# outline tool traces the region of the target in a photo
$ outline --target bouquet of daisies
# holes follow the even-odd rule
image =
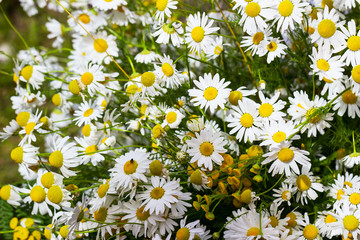
[[[23,181],[0,186],[0,206],[11,205],[5,212],[11,217],[1,226],[0,237],[24,240],[29,239],[174,239],[181,240],[204,239],[269,240],[360,239],[360,155],[359,149],[360,97],[360,0],[273,0],[204,0],[200,1],[152,0],[73,0],[19,0],[23,10],[30,16],[40,13],[49,15],[45,26],[52,44],[50,49],[39,46],[25,48],[13,56],[13,71],[1,78],[14,86],[15,94],[10,100],[16,116],[0,133],[2,141],[12,138],[19,142],[7,159],[16,163]]]

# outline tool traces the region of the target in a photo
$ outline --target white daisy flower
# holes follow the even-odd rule
[[[107,24],[106,19],[105,19],[103,14],[102,13],[98,13],[98,15],[96,15],[92,12],[88,10],[81,10],[77,11],[73,11],[72,14],[75,18],[69,17],[68,22],[69,26],[76,32],[80,34],[85,35],[86,33],[82,27],[73,19],[76,18],[87,31],[91,33],[95,33],[98,28]]]
[[[360,221],[360,213],[359,209],[355,208],[350,208],[350,206],[346,205],[345,204],[342,208],[338,209],[337,213],[331,214],[335,217],[337,221],[330,223],[329,224],[329,228],[330,227],[336,232],[340,232],[340,233],[344,239],[348,239],[349,233],[355,239],[357,239],[360,233],[359,223]]]
[[[302,240],[315,239],[320,238],[319,231],[319,227],[316,221],[315,224],[311,224],[308,215],[309,214],[305,212],[303,220],[298,222],[299,225],[303,227],[302,234],[296,239]]]
[[[324,190],[323,185],[317,181],[321,178],[313,176],[313,174],[310,170],[310,164],[305,164],[307,165],[303,165],[302,169],[299,175],[294,174],[290,176],[285,180],[286,182],[294,185],[297,187],[296,200],[298,203],[300,199],[300,201],[303,205],[308,203],[307,199],[314,200],[318,197],[317,191],[318,192],[323,192]]]
[[[175,89],[179,87],[182,83],[183,82],[182,78],[183,78],[181,73],[176,69],[176,65],[174,64],[172,58],[171,60],[170,56],[164,55],[164,57],[160,58],[161,66],[154,64],[155,70],[155,74],[158,75],[161,80],[161,86],[166,86],[166,88],[170,88]]]
[[[295,23],[300,24],[303,18],[303,14],[308,6],[309,6],[309,3],[305,2],[301,2],[301,0],[276,0],[276,1],[275,5],[277,9],[273,24],[277,24],[277,32],[279,32],[283,33],[288,30],[292,31],[295,27]]]
[[[23,146],[19,146],[13,149],[10,154],[11,159],[16,163],[21,164],[27,167],[32,166],[38,165],[38,160],[37,155],[39,152],[39,147],[36,147],[29,144],[24,144]]]
[[[136,21],[136,16],[135,12],[132,11],[127,8],[128,7],[122,6],[120,6],[116,9],[118,10],[113,10],[112,13],[111,19],[112,23],[117,25],[120,26],[127,26],[130,24],[128,23],[134,24]]]
[[[281,185],[282,186],[278,189],[273,189],[274,192],[273,197],[275,197],[274,204],[278,204],[276,205],[279,206],[284,202],[288,204],[289,207],[291,204],[290,200],[292,199],[293,195],[296,191],[296,187],[293,186],[293,185],[282,182]]]
[[[180,228],[176,233],[176,240],[182,240],[186,238],[190,239],[194,239],[195,235],[199,235],[199,234],[203,233],[203,228],[198,227],[196,226],[200,221],[201,220],[197,220],[193,222],[191,222],[186,224],[187,216],[185,216],[185,218],[180,221]]]
[[[80,164],[86,164],[91,161],[91,164],[95,166],[100,162],[106,159],[105,158],[101,153],[102,152],[96,152],[100,149],[97,143],[97,139],[81,138],[79,138],[75,137],[76,142],[81,145],[78,149],[78,153],[79,152],[78,156],[81,160],[80,159]]]
[[[152,33],[152,37],[157,37],[156,42],[160,44],[167,44],[171,41],[172,45],[175,47],[180,47],[180,46],[184,41],[182,37],[180,37],[184,32],[184,30],[180,22],[171,22],[169,19],[167,22],[162,24],[158,22],[153,25],[154,30],[156,31]]]
[[[116,163],[114,167],[110,169],[111,175],[111,181],[115,186],[117,190],[121,190],[121,194],[127,191],[133,191],[132,189],[137,182],[147,182],[146,174],[148,173],[151,160],[149,160],[150,154],[146,153],[144,149],[135,149],[137,150],[128,152],[120,157],[115,159]],[[132,193],[131,198],[135,197]]]
[[[19,146],[23,146],[25,143],[30,144],[32,143],[30,142],[36,142],[35,130],[39,132],[40,128],[43,124],[44,123],[40,122],[40,118],[42,114],[43,113],[38,111],[34,114],[30,114],[30,116],[25,126],[20,130],[19,134],[25,134],[21,141],[20,140]]]
[[[34,65],[27,65],[21,70],[20,75],[20,80],[24,82],[28,83],[35,89],[39,89],[44,81],[44,72],[46,72],[46,68],[44,66]]]
[[[349,168],[353,168],[355,165],[359,165],[360,163],[360,153],[356,152],[354,152],[348,155],[343,158],[342,159],[343,164],[344,162],[345,167]]]
[[[49,189],[53,184],[61,186],[63,185],[63,176],[54,172],[48,171],[46,169],[42,168],[40,168],[37,173],[38,174],[36,182],[37,184],[47,189]]]
[[[222,36],[219,36],[215,38],[215,39],[204,51],[208,59],[214,59],[218,57],[223,51],[224,49],[224,45],[228,45],[227,44],[223,44],[223,40]]]
[[[104,179],[103,181],[102,179],[102,184],[96,189],[96,193],[94,197],[90,199],[89,204],[91,207],[90,209],[92,212],[98,210],[102,207],[109,207],[116,197],[109,194],[113,194],[115,191],[115,187],[113,183],[114,182],[110,182],[111,179]]]
[[[254,56],[255,54],[261,57],[265,55],[267,53],[267,49],[265,43],[269,41],[268,40],[272,34],[271,32],[271,28],[267,28],[262,31],[255,31],[249,36],[244,36],[242,41],[241,42],[241,47],[247,47],[246,51],[250,51],[251,55]]]
[[[157,176],[151,176],[151,186],[145,185],[146,190],[143,192],[138,194],[140,200],[144,200],[141,206],[145,206],[144,211],[149,210],[149,213],[161,214],[165,212],[168,208],[171,208],[171,204],[175,203],[178,201],[175,196],[177,193],[176,189],[179,187],[179,181],[174,180],[170,180],[170,178],[166,180]]]
[[[56,40],[52,43],[52,47],[57,48],[61,48],[63,42],[64,42],[62,26],[60,22],[59,22],[55,19],[49,18],[45,25],[47,29],[50,33],[46,36],[50,39],[56,38],[54,39]]]
[[[56,209],[58,210],[65,207],[66,208],[70,207],[71,205],[70,200],[72,200],[70,192],[63,187],[65,186],[53,184],[48,190],[47,188],[46,201],[47,203],[52,206]]]
[[[84,101],[86,102],[81,103],[79,109],[75,111],[74,115],[76,118],[72,121],[77,121],[74,123],[78,126],[79,126],[91,123],[92,120],[96,120],[101,117],[102,113],[102,111],[99,105],[96,104],[96,102],[92,102],[90,99],[89,102]]]
[[[358,94],[360,94],[360,65],[357,65],[353,67],[351,74],[350,80],[352,80],[351,82],[351,86],[354,92]]]
[[[359,93],[353,91],[355,90],[351,89],[350,89],[348,90],[342,94],[342,96],[337,98],[334,102],[333,108],[334,110],[338,110],[337,113],[339,116],[343,116],[347,110],[347,115],[352,118],[356,118],[356,116],[360,117],[360,111],[359,106],[360,108],[360,102]],[[345,78],[343,84],[344,82],[344,86],[343,89],[347,89],[347,88],[351,87],[352,81],[350,83],[350,79]],[[336,97],[334,96],[329,96],[332,97]]]
[[[182,120],[185,116],[179,110],[172,108],[171,108],[165,111],[165,117],[163,124],[162,122],[162,127],[168,126],[171,128],[177,128],[180,124]]]
[[[76,172],[69,169],[76,167],[81,163],[77,157],[77,149],[76,144],[72,142],[67,142],[70,138],[69,136],[62,138],[57,135],[52,135],[49,143],[50,151],[52,151],[49,157],[49,162],[51,166],[58,168],[65,177],[76,176]]]
[[[21,189],[21,193],[22,192],[30,195],[26,197],[22,200],[26,203],[30,203],[33,202],[33,208],[31,213],[34,215],[38,214],[39,211],[41,215],[43,215],[48,214],[50,217],[54,215],[53,214],[48,205],[46,201],[46,192],[44,188],[40,185],[36,184],[33,186],[29,188],[31,189]]]
[[[247,96],[252,96],[256,94],[257,92],[257,90],[256,89],[248,90],[247,89],[245,86],[242,86],[237,89],[238,90],[232,91],[230,92],[229,99],[230,104],[233,105],[238,106],[239,100],[241,101],[246,100],[252,100]]]
[[[105,81],[105,74],[102,72],[103,66],[95,64],[90,64],[88,65],[84,65],[80,70],[78,73],[81,75],[80,80],[81,78],[81,83],[85,85],[87,90],[88,91],[90,96],[94,96],[97,92],[104,92],[105,90],[105,86],[101,83]]]
[[[262,91],[259,91],[259,97],[261,102],[258,106],[259,115],[267,122],[272,121],[281,121],[283,117],[285,117],[286,114],[280,111],[285,107],[285,102],[281,100],[279,100],[280,94],[280,92],[276,92],[274,96],[269,99],[270,98],[265,98],[265,97]]]
[[[319,212],[315,225],[318,226],[319,231],[320,235],[324,238],[326,237],[330,239],[334,236],[336,235],[340,235],[341,234],[341,230],[336,232],[329,224],[337,221],[335,217],[333,216],[334,214],[334,212],[324,211],[320,213]]]
[[[263,155],[266,159],[261,164],[265,164],[273,162],[269,169],[269,172],[272,172],[272,175],[285,173],[285,176],[289,176],[292,174],[291,170],[297,174],[301,173],[300,172],[297,163],[303,166],[311,166],[310,159],[304,155],[309,155],[308,151],[301,150],[294,147],[290,147],[292,143],[289,141],[282,141],[279,145],[271,147],[270,152]]]
[[[189,15],[187,22],[185,37],[185,41],[190,49],[190,51],[199,54],[213,41],[214,41],[210,34],[215,32],[219,30],[219,27],[211,27],[214,21],[212,20],[208,21],[208,16],[204,12],[201,17],[200,11],[193,15]]]
[[[113,205],[109,207],[102,207],[97,210],[93,213],[93,217],[96,222],[93,222],[92,227],[90,228],[94,228],[97,229],[98,235],[99,236],[101,236],[101,239],[105,239],[105,236],[108,235],[112,236],[114,232],[117,228],[117,224],[107,224],[110,223],[114,223],[118,221],[119,220],[119,216],[121,213],[121,206],[119,205]]]
[[[177,9],[176,4],[177,6],[178,1],[174,0],[157,0],[156,2],[156,6],[157,10],[155,13],[154,18],[158,20],[162,23],[164,22],[165,15],[169,18],[170,18],[172,13],[171,10]]]
[[[144,49],[146,50],[144,50],[136,55],[135,58],[134,58],[137,63],[143,63],[147,64],[155,61],[156,60],[161,58],[161,56],[160,55],[155,53],[156,52],[151,51]]]
[[[109,10],[115,10],[119,7],[117,6],[126,5],[127,5],[127,2],[124,0],[91,0],[91,2],[92,6],[100,10],[106,11]]]
[[[265,140],[260,143],[260,146],[269,145],[270,145],[270,147],[277,145],[289,138],[289,137],[293,135],[294,135],[291,140],[295,140],[300,139],[300,135],[295,135],[294,134],[298,131],[295,127],[295,125],[293,121],[286,121],[286,122],[282,119],[278,121],[272,121],[264,123],[262,139]]]
[[[318,12],[317,19],[312,21],[311,25],[316,31],[310,35],[312,42],[324,47],[324,49],[330,49],[330,46],[332,46],[336,49],[344,43],[346,36],[338,29],[345,23],[343,21],[339,22],[340,18],[335,8],[329,10],[328,6],[325,6],[324,12]]]
[[[9,125],[3,128],[3,132],[0,132],[0,138],[3,141],[12,136],[20,127],[20,126],[17,122],[17,121],[13,119],[13,120],[10,121]],[[30,113],[28,113],[29,115],[30,117]],[[28,120],[27,118],[26,122]]]
[[[38,107],[42,106],[46,101],[46,96],[39,91],[35,93],[28,92],[27,90],[22,88],[17,88],[16,91],[18,95],[19,96],[11,96],[10,98],[12,103],[12,107],[15,111],[15,113],[19,113],[23,111],[30,111],[31,109],[35,109]]]
[[[213,76],[212,78],[211,73],[206,74],[205,72],[204,77],[199,76],[199,81],[195,80],[194,79],[194,83],[198,89],[189,89],[189,96],[192,97],[191,101],[195,106],[199,106],[205,111],[209,108],[211,113],[214,113],[219,106],[222,110],[226,102],[226,98],[228,98],[231,90],[232,89],[226,88],[231,82],[225,82],[225,79],[221,79],[218,73]]]
[[[345,26],[340,26],[340,28],[343,33],[346,37],[345,36],[345,41],[340,46],[333,51],[335,52],[339,52],[345,49],[346,49],[345,54],[344,52],[341,56],[341,60],[345,62],[347,66],[352,65],[350,66],[355,66],[359,64],[360,64],[360,29],[357,33],[356,30],[356,24],[354,20],[355,19],[353,19],[348,22],[348,28],[343,27]]]
[[[20,195],[19,194],[19,190],[17,187],[10,185],[5,185],[0,188],[0,198],[8,203],[13,206],[20,206],[20,202],[22,199]]]
[[[165,89],[164,89],[159,85],[161,84],[161,80],[159,76],[153,72],[149,71],[150,72],[146,72],[141,75],[141,88],[142,96],[145,97],[146,95],[151,96],[156,96],[161,95],[162,92],[167,90]]]
[[[343,74],[344,68],[343,69],[344,63],[340,60],[340,56],[332,56],[332,52],[331,49],[323,48],[324,47],[319,47],[317,52],[316,48],[313,48],[312,53],[310,56],[312,63],[310,67],[312,68],[312,74],[319,76],[319,79],[327,82],[330,81],[335,81],[341,78],[342,78]]]
[[[239,23],[243,28],[243,29],[246,33],[251,34],[255,29],[259,29],[261,31],[268,27],[267,21],[273,18],[275,14],[275,10],[271,8],[273,4],[273,2],[262,1],[260,0],[256,0],[254,1],[248,2],[244,8],[240,8],[239,10],[241,17]]]
[[[222,133],[212,131],[210,128],[206,128],[200,131],[200,133],[196,132],[195,137],[191,139],[186,141],[189,148],[187,151],[192,158],[191,158],[190,162],[192,163],[196,162],[199,167],[203,166],[211,171],[213,168],[213,163],[214,161],[217,165],[221,165],[223,161],[223,157],[219,154],[226,152],[225,146],[226,142],[220,135]]]
[[[278,38],[269,38],[269,40],[267,41],[263,41],[262,44],[265,44],[266,42],[267,56],[267,63],[270,63],[276,58],[286,54],[284,50],[288,48],[287,47],[285,44],[282,44],[283,41]]]
[[[241,142],[243,139],[245,143],[248,141],[252,142],[258,139],[261,133],[260,128],[263,124],[260,117],[256,107],[256,103],[254,101],[247,99],[243,99],[243,101],[238,100],[238,106],[233,106],[230,112],[228,117],[227,115],[226,121],[229,122],[228,127],[232,128],[229,134],[231,135],[237,132],[236,139]]]

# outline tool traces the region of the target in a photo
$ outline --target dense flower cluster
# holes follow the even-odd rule
[[[257,0],[211,1],[141,0],[137,1],[115,0],[36,0],[19,0],[28,16],[36,15],[42,7],[68,15],[67,23],[49,17],[46,25],[54,49],[32,48],[20,51],[14,58],[13,81],[16,94],[10,98],[16,116],[0,134],[2,141],[19,135],[18,146],[11,151],[10,158],[18,164],[19,172],[25,181],[17,184],[0,186],[0,198],[27,214],[27,219],[15,215],[9,223],[14,239],[74,239],[78,238],[117,239],[264,239],[269,240],[356,239],[360,238],[360,161],[358,128],[360,117],[360,59],[359,0],[308,1],[304,0]]]

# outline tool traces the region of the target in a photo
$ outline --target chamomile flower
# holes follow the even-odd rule
[[[29,111],[30,109],[34,109],[42,105],[46,102],[46,98],[44,94],[43,94],[39,91],[35,93],[29,92],[27,90],[22,88],[18,88],[16,91],[18,95],[13,96],[10,98],[12,102],[12,107],[15,111],[15,113],[19,113],[23,111]]]
[[[170,88],[174,89],[178,88],[181,84],[182,82],[182,78],[183,78],[180,72],[176,69],[176,65],[174,64],[172,59],[168,56],[164,55],[164,57],[160,59],[161,66],[155,65],[155,74],[159,76],[160,80],[161,86],[166,86],[166,88]]]
[[[19,134],[25,134],[21,141],[20,140],[19,146],[23,146],[25,143],[30,144],[36,141],[36,137],[34,131],[39,131],[40,127],[44,124],[41,122],[40,123],[40,118],[42,114],[43,113],[38,111],[34,114],[30,114],[30,117],[29,117],[27,122],[20,131]]]
[[[345,167],[349,168],[353,168],[355,165],[359,165],[360,163],[360,153],[356,152],[354,152],[344,157],[342,160],[345,166]]]
[[[250,34],[255,30],[253,29],[258,29],[261,31],[268,27],[268,25],[265,21],[272,19],[275,13],[274,9],[271,8],[273,4],[274,3],[270,2],[257,0],[255,1],[248,2],[244,8],[239,8],[241,17],[239,23],[243,28],[243,29],[246,33]]]
[[[94,197],[90,199],[89,204],[90,206],[91,204],[91,211],[94,211],[98,210],[102,207],[108,207],[112,203],[115,198],[115,197],[109,194],[114,193],[115,193],[115,186],[113,182],[110,182],[111,179],[104,179],[103,181],[102,179],[102,184],[96,189],[96,193]]]
[[[311,224],[307,213],[304,214],[304,218],[303,220],[298,222],[299,225],[303,227],[302,234],[299,236],[298,237],[299,240],[303,240],[314,239],[320,238],[319,233],[319,227],[316,221],[315,224]]]
[[[205,49],[204,51],[208,59],[214,59],[216,58],[223,52],[224,48],[223,40],[222,36],[218,36],[220,37],[216,37],[214,41],[206,48]]]
[[[102,111],[99,105],[96,104],[96,102],[92,102],[90,99],[89,102],[84,101],[86,102],[81,103],[79,109],[75,111],[74,115],[76,118],[72,121],[76,121],[75,124],[79,126],[80,126],[91,123],[92,120],[97,120],[102,115]]]
[[[86,30],[91,33],[95,33],[98,28],[102,26],[106,25],[106,21],[103,15],[104,14],[98,13],[100,14],[96,15],[92,12],[87,10],[79,10],[81,11],[76,11],[72,12],[73,16],[77,19]],[[80,25],[71,17],[67,20],[70,27],[76,32],[80,34],[86,34],[86,33]]]
[[[343,33],[339,29],[344,23],[340,19],[339,15],[334,8],[330,11],[328,6],[325,6],[324,12],[318,12],[317,17],[311,24],[315,31],[314,33],[310,35],[312,42],[324,47],[324,49],[330,49],[330,46],[332,46],[336,49],[343,44],[345,37]]]
[[[16,163],[21,164],[28,167],[38,165],[38,160],[37,155],[39,152],[39,147],[36,147],[29,144],[24,144],[23,146],[19,146],[13,149],[12,150],[10,154],[11,159]]]
[[[261,164],[265,164],[273,162],[269,169],[269,172],[272,172],[272,175],[285,173],[285,176],[291,176],[292,173],[291,170],[297,174],[301,173],[300,172],[297,163],[303,166],[311,166],[310,159],[304,155],[310,154],[307,151],[301,150],[294,147],[290,147],[292,142],[286,141],[282,141],[279,145],[271,147],[270,152],[263,155],[266,159]]]
[[[315,225],[318,226],[319,232],[321,236],[325,238],[326,237],[330,239],[334,236],[336,235],[340,235],[342,231],[338,231],[337,234],[331,226],[330,223],[336,222],[337,221],[335,217],[333,215],[335,214],[332,212],[328,211],[324,211],[320,213],[319,212]]]
[[[20,127],[20,126],[17,122],[17,121],[13,119],[13,120],[10,121],[9,125],[3,128],[3,132],[0,132],[0,138],[3,141],[12,136]],[[30,117],[30,113],[28,113],[29,115]]]
[[[156,60],[161,58],[161,56],[160,55],[155,53],[156,52],[150,51],[145,49],[136,55],[135,58],[134,58],[137,63],[143,63],[147,64],[155,61]]]
[[[335,178],[335,182],[328,187],[329,191],[328,196],[338,200],[338,201],[341,200],[345,190],[353,187],[358,188],[360,187],[360,177],[351,173],[345,172],[345,175],[342,175],[338,174],[336,180]]]
[[[105,76],[103,72],[102,73],[103,66],[102,66],[95,64],[88,64],[90,65],[83,66],[83,68],[79,71],[81,82],[81,83],[85,85],[88,92],[90,96],[94,96],[97,92],[104,92],[105,90],[105,86],[101,83],[105,81]]]
[[[292,136],[291,140],[295,140],[300,139],[300,135],[294,135],[298,131],[295,127],[295,125],[293,121],[286,121],[286,122],[282,119],[278,121],[272,121],[264,123],[263,133],[262,138],[265,140],[260,143],[260,146],[266,145],[270,145],[270,147],[279,144],[287,139],[291,136]]]
[[[41,215],[49,214],[49,216],[53,216],[53,214],[48,205],[46,201],[46,192],[44,188],[41,186],[36,184],[33,186],[29,188],[31,189],[22,189],[23,194],[24,193],[29,194],[29,196],[25,197],[23,201],[26,203],[30,203],[33,202],[33,205],[32,214],[38,214],[39,211]]]
[[[272,29],[268,28],[262,31],[258,30],[259,31],[255,31],[249,36],[244,36],[242,41],[241,42],[241,47],[247,47],[246,51],[250,51],[251,55],[254,56],[255,54],[259,56],[263,56],[267,53],[267,49],[264,43],[270,38],[271,34],[271,30]]]
[[[55,39],[55,40],[52,44],[53,47],[56,48],[61,48],[63,42],[64,42],[62,26],[60,22],[59,22],[55,19],[49,18],[47,23],[45,25],[47,29],[50,33],[46,36],[50,39],[56,38]]]
[[[287,49],[287,46],[281,42],[283,41],[278,38],[269,38],[269,40],[267,42],[265,41],[261,43],[264,44],[266,43],[267,55],[267,63],[271,63],[275,58],[280,57],[283,55],[285,55],[285,51],[283,50]]]
[[[28,83],[35,89],[39,89],[44,81],[44,72],[46,72],[46,68],[42,66],[38,65],[27,65],[21,70],[20,75],[20,80],[24,82]]]
[[[225,82],[225,78],[220,80],[219,74],[215,74],[212,78],[211,73],[205,74],[204,77],[199,76],[199,81],[195,80],[194,79],[194,83],[198,89],[190,89],[189,92],[190,97],[194,97],[191,100],[195,106],[199,106],[205,111],[209,108],[211,113],[214,113],[219,106],[223,110],[226,100],[229,96],[231,89],[226,88],[231,82]]]
[[[258,112],[256,107],[256,103],[249,99],[245,99],[242,101],[238,100],[238,106],[233,106],[232,109],[227,117],[226,121],[229,122],[228,127],[232,128],[229,134],[233,134],[237,133],[235,138],[239,141],[245,140],[244,142],[250,141],[251,142],[258,139],[261,133],[260,128],[262,125],[261,119]]]
[[[127,5],[127,2],[124,0],[92,0],[91,2],[92,6],[100,10],[106,11],[109,10],[115,10],[119,7],[117,6],[126,5]]]
[[[350,66],[355,66],[359,64],[360,64],[360,29],[357,33],[356,30],[356,24],[354,20],[353,18],[352,20],[348,22],[348,28],[343,27],[345,26],[340,26],[341,31],[342,31],[345,36],[345,40],[339,47],[334,50],[335,52],[339,52],[345,49],[346,49],[345,54],[344,52],[341,56],[341,60],[345,62],[347,66],[352,65]]]
[[[274,204],[278,204],[276,205],[279,206],[284,202],[288,204],[289,207],[291,204],[290,200],[292,199],[294,192],[295,194],[296,189],[293,185],[282,182],[281,187],[278,189],[273,189],[274,192],[273,197],[275,197]]]
[[[199,167],[203,166],[211,171],[213,168],[213,163],[214,161],[217,165],[221,165],[223,161],[223,157],[219,154],[227,152],[224,147],[226,143],[224,139],[221,137],[219,132],[213,132],[210,128],[206,128],[200,131],[200,133],[196,132],[195,137],[191,139],[186,142],[189,148],[187,151],[192,158],[191,158],[190,162],[192,163],[196,162]]]
[[[360,94],[360,65],[355,65],[357,66],[354,66],[351,72],[351,76],[350,80],[352,80],[351,82],[351,86],[354,92],[358,94]]]
[[[312,60],[312,64],[310,66],[312,69],[312,74],[314,74],[318,76],[320,80],[323,80],[327,82],[330,81],[335,81],[341,78],[343,75],[344,67],[343,69],[344,63],[340,60],[340,56],[332,56],[332,52],[331,49],[323,48],[324,47],[319,47],[317,52],[316,48],[313,48],[312,53],[313,54],[309,56]]]
[[[286,114],[280,111],[285,107],[285,102],[281,100],[279,100],[280,93],[278,92],[272,97],[270,99],[265,97],[262,91],[259,91],[259,96],[261,103],[258,108],[259,112],[259,116],[262,117],[264,121],[277,121],[282,120],[283,116],[284,118]]]
[[[81,145],[80,146],[77,151],[81,153],[81,154],[77,156],[82,160],[80,160],[80,164],[86,164],[90,162],[95,166],[100,162],[106,159],[105,158],[100,152],[97,152],[99,148],[97,139],[81,138],[79,138],[75,137],[76,142]]]
[[[120,157],[116,159],[116,163],[114,167],[110,170],[112,178],[111,177],[111,182],[114,183],[116,190],[120,189],[121,193],[132,190],[133,185],[140,181],[143,182],[147,182],[147,179],[145,175],[148,171],[151,162],[149,159],[150,154],[146,153],[144,149],[136,149],[135,151],[131,151]],[[132,198],[134,196],[132,193]]]
[[[178,47],[182,44],[184,40],[183,39],[180,35],[184,34],[184,30],[181,24],[181,23],[176,22],[172,22],[169,20],[165,23],[155,23],[153,27],[155,31],[152,34],[153,37],[157,37],[156,42],[160,44],[167,44],[171,41],[171,42],[174,47]]]
[[[238,106],[239,100],[242,101],[246,100],[250,100],[251,99],[247,97],[249,96],[253,96],[258,91],[255,89],[248,90],[245,86],[241,86],[236,90],[230,92],[229,99],[228,99],[231,105]]]
[[[191,52],[194,52],[199,54],[213,41],[214,41],[211,36],[208,35],[219,30],[219,27],[210,27],[212,26],[214,21],[212,20],[211,19],[208,23],[208,17],[205,12],[204,14],[203,12],[202,17],[200,12],[198,12],[194,15],[189,15],[187,22],[185,37],[185,41],[188,45],[190,49]]]
[[[70,137],[61,138],[61,137],[57,135],[53,135],[50,139],[49,145],[51,153],[49,157],[49,164],[54,167],[58,168],[65,177],[76,176],[76,172],[69,169],[72,168],[77,167],[80,163],[77,157],[77,148],[75,143],[69,141]]]
[[[71,205],[70,200],[72,200],[71,195],[70,197],[70,192],[60,185],[53,184],[47,191],[46,198],[46,202],[50,205],[54,207],[55,209],[59,209],[62,207],[70,207]]]
[[[171,108],[165,111],[165,117],[163,124],[162,122],[162,127],[168,126],[171,128],[177,128],[180,124],[182,120],[185,116],[179,110],[172,108]]]
[[[336,218],[336,221],[328,224],[335,231],[340,233],[344,239],[347,239],[350,233],[353,238],[357,239],[360,233],[359,223],[360,221],[360,213],[359,209],[355,208],[350,208],[350,206],[346,205],[345,204],[342,208],[338,209],[337,213],[332,215]]]
[[[197,235],[203,233],[203,228],[200,228],[196,226],[200,221],[201,220],[197,220],[193,222],[191,222],[186,224],[187,216],[185,218],[180,221],[180,228],[176,233],[176,240],[183,240],[183,239],[188,237],[188,239],[194,239],[195,235]]]
[[[138,195],[139,196],[139,200],[143,200],[142,206],[145,206],[144,211],[150,210],[149,211],[150,214],[154,213],[157,214],[165,213],[167,208],[171,208],[171,204],[176,203],[178,200],[174,195],[179,193],[175,190],[179,187],[179,181],[161,178],[157,176],[151,176],[151,186],[145,186],[146,190]]]
[[[8,203],[13,206],[20,206],[20,202],[22,199],[20,195],[19,196],[19,191],[17,187],[10,185],[5,185],[0,188],[0,198]]]
[[[112,13],[111,19],[112,23],[113,23],[119,26],[127,26],[130,24],[128,23],[134,24],[136,19],[136,15],[135,12],[132,11],[127,8],[128,7],[122,6],[120,6],[116,9],[118,10],[113,10]]]
[[[93,224],[92,228],[96,228],[98,232],[98,237],[97,237],[99,240],[99,234],[101,237],[101,239],[105,239],[106,234],[107,235],[113,235],[113,231],[117,228],[117,224],[112,224],[110,225],[106,223],[113,223],[119,220],[119,216],[121,213],[121,206],[119,205],[113,205],[109,207],[107,207],[103,206],[97,210],[93,213],[94,220],[97,222]]]
[[[304,164],[300,173],[301,174],[297,173],[298,175],[293,174],[286,179],[286,183],[287,182],[296,186],[297,187],[296,200],[298,203],[300,199],[301,204],[307,204],[307,199],[314,200],[318,197],[317,191],[318,192],[323,192],[324,190],[323,186],[322,184],[317,182],[319,178],[320,177],[313,176],[313,174],[310,170],[310,166],[311,165],[307,164],[305,166]]]
[[[161,91],[166,91],[166,89],[164,89],[160,86],[161,82],[161,80],[158,75],[153,72],[149,71],[150,72],[146,72],[141,75],[141,88],[142,96],[145,97],[146,95],[151,96],[157,96],[161,94]]]
[[[163,23],[164,21],[165,15],[169,18],[170,18],[172,13],[171,10],[177,9],[176,4],[177,6],[178,1],[174,0],[156,0],[156,6],[157,10],[155,13],[154,18],[159,20],[159,22]]]
[[[333,109],[337,111],[337,115],[342,116],[343,116],[347,110],[347,116],[351,118],[355,118],[356,116],[360,117],[360,102],[359,93],[353,91],[355,90],[351,89],[350,89],[343,93],[342,93],[341,97],[338,97],[334,102]],[[344,86],[343,89],[347,89],[347,88],[351,87],[351,83],[349,79],[345,78],[343,84],[344,82]],[[336,96],[331,96],[334,97]]]
[[[346,204],[350,206],[350,208],[353,208],[358,209],[360,206],[360,188],[358,187],[353,187],[349,188],[346,188],[342,197],[339,201],[339,203],[338,208],[334,208],[337,209],[339,208],[339,206],[346,205]]]
[[[295,27],[295,23],[300,24],[303,18],[303,14],[305,10],[309,5],[310,4],[306,2],[302,2],[299,0],[276,0],[275,4],[277,9],[276,14],[274,20],[274,24],[277,23],[277,32],[279,32],[283,33],[288,30],[293,30]]]

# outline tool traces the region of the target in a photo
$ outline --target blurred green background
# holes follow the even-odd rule
[[[36,47],[38,50],[40,46],[51,46],[52,41],[47,39],[47,32],[45,26],[49,13],[45,13],[40,10],[39,14],[38,14],[29,18],[20,5],[18,1],[14,0],[3,0],[0,4],[9,19],[14,26],[20,33],[30,47]],[[11,106],[11,102],[10,97],[15,94],[14,88],[15,84],[12,79],[12,77],[7,75],[6,72],[12,74],[14,65],[13,60],[3,54],[0,54],[0,107],[1,111],[0,116],[0,132],[16,116],[14,111]],[[6,184],[22,180],[17,170],[17,165],[10,158],[10,153],[12,149],[16,147],[19,141],[19,137],[13,137],[3,142],[0,142],[0,186]],[[0,50],[11,57],[15,57],[18,51],[21,50],[26,49],[23,43],[15,32],[10,26],[6,20],[2,12],[0,10]]]

